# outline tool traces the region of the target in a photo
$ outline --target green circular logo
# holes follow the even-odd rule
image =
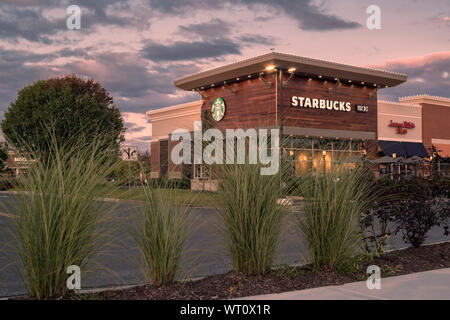
[[[212,105],[212,109],[211,110],[212,114],[212,118],[216,121],[220,121],[223,119],[225,112],[225,103],[223,99],[219,97],[215,99]]]

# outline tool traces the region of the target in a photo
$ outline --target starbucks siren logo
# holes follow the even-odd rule
[[[225,112],[225,103],[223,99],[219,97],[215,99],[212,105],[212,118],[216,121],[220,121],[223,119]]]

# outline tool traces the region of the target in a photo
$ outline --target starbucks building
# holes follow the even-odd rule
[[[194,132],[194,121],[200,121],[225,132],[226,129],[270,128],[278,128],[282,134],[284,145],[283,155],[292,162],[293,172],[312,171],[329,167],[334,163],[353,163],[359,161],[364,156],[376,158],[381,150],[378,141],[378,91],[399,85],[407,80],[406,75],[390,72],[347,65],[280,53],[272,52],[267,54],[184,77],[174,81],[175,86],[184,90],[197,92],[202,99],[194,102],[148,111],[147,115],[152,121],[151,162],[152,177],[189,178],[194,182],[209,178],[210,174],[208,166],[202,165],[174,165],[170,158],[171,150],[179,141],[171,141],[171,135],[175,129],[183,129]]]

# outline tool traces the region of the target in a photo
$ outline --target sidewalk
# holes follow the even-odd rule
[[[381,290],[369,290],[366,285],[365,281],[346,284],[339,286],[332,286],[275,294],[256,296],[244,298],[241,300],[362,300],[450,300],[450,268],[443,269],[381,279]]]

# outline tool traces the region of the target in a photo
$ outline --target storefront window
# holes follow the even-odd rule
[[[297,137],[293,136],[292,138],[291,136],[291,143],[290,147],[294,149],[298,149],[311,150],[312,148],[312,139],[306,138]]]
[[[325,139],[315,138],[314,141],[314,149],[317,150],[324,150],[329,151],[331,152],[333,148],[333,140],[329,139]]]
[[[332,139],[314,138],[312,139],[300,137],[290,137],[289,143],[286,147],[284,154],[289,155],[288,159],[293,162],[293,172],[297,175],[308,173],[330,171],[333,166],[339,166],[350,170],[356,167],[356,163],[360,161],[362,156],[361,149],[362,141],[356,141],[337,139]]]
[[[333,154],[333,162],[342,163],[344,163],[351,162],[352,158],[352,152],[346,151],[339,151],[335,150]]]
[[[361,142],[359,141],[351,141],[350,145],[351,151],[360,151],[361,149]]]
[[[210,165],[200,164],[202,165],[195,165],[194,168],[194,178],[197,179],[205,179],[210,177]]]
[[[332,160],[332,156],[331,152],[326,152],[325,156],[323,153],[324,150],[321,151],[315,151],[314,154],[313,166],[315,171],[323,172],[324,170],[327,171],[331,170]]]
[[[295,175],[299,175],[306,172],[311,173],[312,171],[312,151],[308,150],[301,150],[299,151],[295,151],[294,154],[294,163]]]

